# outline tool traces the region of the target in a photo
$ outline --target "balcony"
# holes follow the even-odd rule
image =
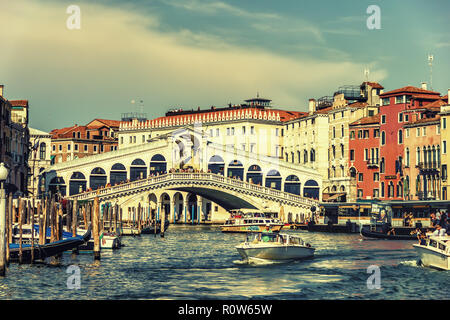
[[[370,167],[379,167],[379,162],[380,162],[379,158],[370,158],[366,160],[367,166]]]
[[[440,171],[440,162],[433,161],[435,162],[419,162],[417,166],[421,171]]]

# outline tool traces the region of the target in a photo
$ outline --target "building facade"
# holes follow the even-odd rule
[[[0,135],[1,139],[0,154],[0,162],[3,162],[9,170],[9,175],[6,184],[7,193],[12,193],[16,196],[23,195],[27,195],[28,165],[29,141],[28,118],[28,110],[29,106],[27,100],[9,100],[4,97],[4,86],[0,85]]]
[[[44,132],[33,128],[29,128],[30,136],[31,149],[29,155],[28,161],[30,172],[28,182],[28,190],[30,195],[34,196],[38,196],[39,192],[38,188],[39,184],[39,174],[49,167],[51,163],[51,137],[50,133]]]
[[[120,121],[101,119],[95,119],[84,126],[73,125],[75,126],[59,129],[55,129],[50,132],[52,137],[51,152],[52,163],[59,163],[91,155],[117,150],[118,133]]]
[[[409,86],[380,94],[382,104],[380,108],[380,198],[386,200],[404,200],[404,185],[405,181],[404,164],[405,132],[403,127],[405,123],[418,120],[420,116],[422,108],[426,105],[440,99],[440,94],[437,92],[429,91],[424,87],[420,88]]]

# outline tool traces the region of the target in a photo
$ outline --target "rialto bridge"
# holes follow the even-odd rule
[[[101,201],[115,203],[123,208],[125,213],[139,204],[155,213],[164,213],[170,221],[191,223],[196,222],[217,222],[225,220],[230,209],[246,208],[278,213],[283,220],[292,221],[307,217],[310,213],[310,208],[318,204],[322,183],[321,176],[313,169],[287,162],[277,158],[260,155],[212,143],[204,132],[184,128],[150,139],[144,144],[55,164],[43,172],[40,178],[41,189],[45,188],[46,192],[57,193],[72,199],[91,200],[97,195]]]

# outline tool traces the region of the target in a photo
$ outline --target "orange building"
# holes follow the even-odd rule
[[[52,139],[51,153],[52,157],[52,163],[59,163],[91,155],[117,150],[118,139],[117,139],[120,122],[121,121],[101,119],[95,119],[83,127],[76,124],[75,126],[59,129],[55,129],[50,132]]]

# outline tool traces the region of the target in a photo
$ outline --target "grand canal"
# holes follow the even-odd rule
[[[358,234],[330,234],[288,230],[288,232],[301,234],[305,240],[317,248],[315,258],[307,261],[278,264],[253,266],[236,264],[240,258],[234,246],[238,244],[246,237],[242,234],[223,234],[217,227],[201,226],[170,226],[165,237],[149,235],[122,238],[126,247],[116,251],[103,251],[100,263],[94,262],[92,254],[83,253],[75,257],[68,253],[64,255],[59,265],[23,265],[11,264],[6,278],[0,279],[0,299],[205,299],[405,299],[445,299],[448,295],[444,285],[450,281],[450,273],[420,267],[417,263],[417,257],[409,241],[361,240]],[[368,289],[367,280],[371,274],[367,273],[367,268],[372,265],[380,266],[381,289]],[[80,289],[69,289],[67,285],[68,276],[67,270],[72,264],[80,267]]]

